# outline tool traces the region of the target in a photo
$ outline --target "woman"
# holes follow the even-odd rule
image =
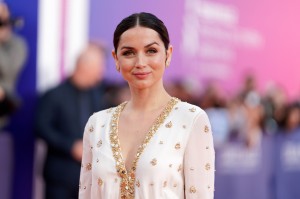
[[[162,21],[150,13],[136,13],[122,20],[114,32],[114,49],[112,53],[116,64],[116,68],[122,75],[124,79],[128,82],[131,94],[131,99],[114,108],[96,113],[90,118],[86,126],[83,140],[84,148],[81,173],[79,199],[98,198],[154,199],[158,198],[173,199],[189,198],[212,199],[214,188],[214,150],[210,124],[206,114],[202,109],[193,105],[183,102],[167,93],[163,85],[163,73],[170,63],[173,49],[169,42],[168,32]]]

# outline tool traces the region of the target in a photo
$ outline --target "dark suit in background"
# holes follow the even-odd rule
[[[103,88],[97,86],[84,90],[80,90],[68,79],[60,85],[44,94],[41,98],[39,103],[37,115],[37,131],[39,136],[47,142],[48,150],[44,171],[44,175],[46,183],[46,192],[47,198],[54,198],[54,196],[65,199],[72,198],[77,198],[78,186],[80,170],[80,162],[74,159],[71,153],[73,145],[76,140],[82,139],[84,126],[89,117],[92,113],[100,110],[106,108],[103,97]],[[68,195],[73,192],[72,196]],[[64,190],[70,190],[68,192]]]

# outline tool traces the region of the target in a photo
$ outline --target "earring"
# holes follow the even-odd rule
[[[169,67],[170,62],[168,60],[166,63],[166,67]]]
[[[120,71],[120,67],[119,69],[118,65],[116,65],[116,69],[119,73]]]

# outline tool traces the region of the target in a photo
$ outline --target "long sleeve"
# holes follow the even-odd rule
[[[203,111],[196,117],[192,128],[190,134],[189,140],[188,140],[184,158],[184,167],[185,189],[185,199],[214,199],[214,184],[215,158],[215,154],[213,145],[213,141],[211,128],[209,120],[205,112]]]
[[[90,137],[91,131],[93,131],[93,128],[90,123],[90,118],[85,127],[83,138],[83,152],[82,159],[80,176],[79,189],[79,199],[91,199],[91,194],[92,176],[92,152],[91,148]]]

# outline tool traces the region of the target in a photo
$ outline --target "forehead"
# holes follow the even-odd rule
[[[129,29],[122,34],[120,38],[119,44],[119,48],[120,47],[128,45],[130,46],[135,45],[139,46],[139,45],[143,46],[148,44],[152,42],[156,42],[159,44],[163,44],[163,43],[158,33],[154,30],[146,27],[136,26],[136,27]]]

